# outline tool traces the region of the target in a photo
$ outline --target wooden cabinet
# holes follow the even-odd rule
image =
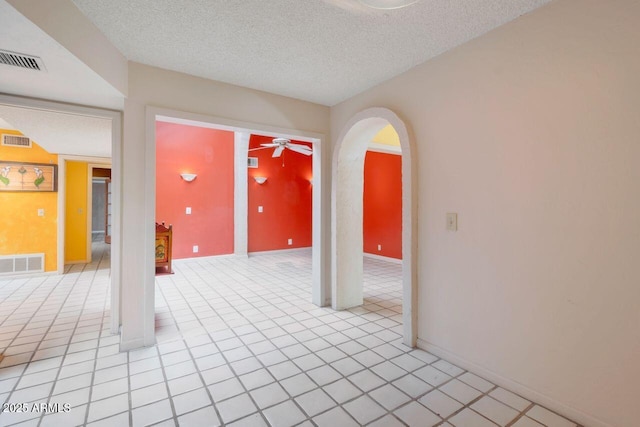
[[[167,273],[172,274],[172,224],[166,227],[164,222],[160,224],[156,223],[155,256],[156,274],[161,273]]]

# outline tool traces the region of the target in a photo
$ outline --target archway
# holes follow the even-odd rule
[[[415,199],[416,185],[414,159],[415,150],[407,126],[394,112],[385,108],[370,108],[357,114],[348,121],[338,138],[333,156],[332,167],[332,270],[331,285],[332,307],[338,311],[363,304],[363,265],[362,261],[363,241],[363,182],[364,160],[369,141],[384,127],[390,124],[398,134],[402,153],[402,252],[403,340],[406,345],[415,346],[417,335],[417,279],[416,250],[417,220]]]

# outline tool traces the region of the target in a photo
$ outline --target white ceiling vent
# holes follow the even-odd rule
[[[41,58],[34,56],[0,49],[0,64],[2,64],[24,68],[33,70],[42,71],[46,70],[43,62]]]
[[[31,148],[32,144],[30,138],[23,136],[14,135],[6,134],[2,134],[2,146],[9,146],[16,147]]]

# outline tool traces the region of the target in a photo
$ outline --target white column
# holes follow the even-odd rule
[[[332,306],[336,311],[362,305],[363,300],[363,187],[364,155],[368,141],[364,141],[362,154],[356,158],[347,160],[341,159],[338,164],[336,194],[337,203],[336,210],[336,226],[337,239],[335,253],[336,282],[332,295],[333,299]]]
[[[249,145],[250,134],[245,132],[235,132],[234,135],[234,232],[234,255],[247,256],[248,240],[248,186],[247,179],[248,175],[247,166],[247,152]]]
[[[331,237],[330,217],[331,213],[330,206],[331,195],[329,181],[331,164],[330,149],[324,146],[321,140],[313,140],[313,151],[312,208],[312,303],[321,307],[331,305],[331,284],[330,280],[331,274],[330,263],[331,255],[329,242]],[[325,139],[324,144],[329,142]]]
[[[155,344],[155,261],[154,257],[155,227],[155,147],[155,115],[146,109],[144,105],[133,99],[129,98],[125,100],[121,174],[122,178],[122,229],[122,254],[121,321],[122,325],[120,351],[124,351]]]

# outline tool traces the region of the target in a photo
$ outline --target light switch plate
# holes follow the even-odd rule
[[[193,212],[192,211],[191,207],[186,207],[186,214],[189,215]]]
[[[43,217],[45,214],[45,212],[43,208],[39,208],[37,211],[38,216]]]
[[[446,227],[448,231],[457,231],[457,213],[447,213],[446,216]]]
[[[197,253],[199,252],[199,248],[198,245],[194,245],[193,248],[193,253]]]
[[[258,212],[261,213],[263,212],[263,206],[258,206]]]

